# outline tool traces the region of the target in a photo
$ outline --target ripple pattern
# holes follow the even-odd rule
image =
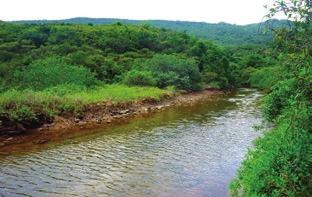
[[[178,196],[227,196],[228,184],[234,176],[240,164],[253,141],[260,133],[254,130],[253,126],[261,122],[258,109],[255,104],[261,94],[255,90],[243,89],[233,96],[220,98],[216,100],[203,102],[193,106],[176,107],[156,114],[152,117],[147,118],[89,136],[71,139],[40,152],[34,152],[21,155],[12,155],[0,160],[0,196],[115,196],[119,197],[128,196]]]

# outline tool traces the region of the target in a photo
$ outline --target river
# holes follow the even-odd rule
[[[261,96],[260,92],[250,89],[241,89],[235,93],[225,96],[219,96],[211,100],[203,101],[190,106],[183,106],[173,107],[144,118],[138,118],[127,124],[113,126],[107,129],[87,135],[74,137],[57,143],[50,143],[40,150],[23,152],[0,157],[0,196],[114,196],[118,197],[127,196],[166,196],[170,197],[197,196],[228,196],[228,185],[235,175],[248,150],[252,145],[252,141],[259,136],[260,132],[255,130],[253,126],[261,124],[261,117],[257,102]]]

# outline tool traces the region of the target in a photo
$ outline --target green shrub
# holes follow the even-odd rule
[[[26,106],[21,106],[19,107],[10,113],[9,114],[9,118],[14,121],[17,122],[25,121],[26,122],[33,122],[37,119],[35,114],[31,109],[30,107]]]
[[[238,80],[243,84],[248,85],[250,85],[250,78],[251,74],[257,70],[257,69],[252,67],[248,67],[240,70],[240,75]]]
[[[170,72],[163,72],[156,74],[158,75],[154,77],[157,78],[157,87],[162,88],[164,88],[168,86],[169,85],[173,86],[174,85],[178,86],[177,82],[179,77],[177,73],[172,71],[168,71]],[[181,86],[180,84],[179,86]]]
[[[224,77],[220,77],[217,73],[213,72],[205,71],[202,74],[202,76],[203,82],[213,88],[220,89],[224,89],[228,87],[229,87],[229,83],[228,79]]]
[[[206,56],[203,58],[206,60],[204,63],[202,71],[203,76],[203,80],[206,84],[211,85],[217,84],[217,86],[221,89],[227,89],[234,88],[235,86],[234,81],[235,83],[234,76],[232,76],[233,71],[233,67],[230,67],[230,65],[229,58],[227,53],[224,49],[215,46],[207,51]],[[213,73],[213,77],[211,79],[211,77],[212,72]]]
[[[257,69],[253,72],[250,73],[250,77],[249,82],[252,87],[255,87],[263,89],[269,89],[278,81],[278,77],[280,69],[279,67],[262,67],[264,68]]]
[[[152,72],[148,71],[144,71],[130,70],[126,75],[124,79],[124,83],[131,86],[131,85],[138,86],[154,86],[156,85],[156,81],[153,77]]]
[[[267,133],[261,138],[256,141],[255,149],[249,152],[247,158],[243,163],[236,180],[231,183],[230,188],[232,196],[268,196],[310,196],[311,192],[310,187],[312,183],[311,178],[311,159],[312,151],[311,147],[312,139],[310,132],[311,128],[301,126],[302,121],[311,121],[311,119],[304,117],[301,113],[302,120],[296,120],[292,126],[290,126],[292,120],[288,118],[282,120],[278,125],[278,127]]]
[[[62,58],[56,57],[50,57],[48,58],[42,59],[34,62],[28,66],[24,69],[19,71],[15,71],[13,80],[16,85],[21,88],[31,88],[36,90],[40,90],[62,84],[74,84],[84,86],[89,86],[96,85],[97,81],[93,73],[90,72],[87,68],[79,66],[75,66],[66,64]]]
[[[282,114],[283,110],[289,106],[290,104],[290,98],[293,98],[295,93],[296,93],[295,88],[296,84],[295,79],[291,79],[287,80],[281,81],[272,87],[272,90],[270,94],[269,94],[265,97],[263,107],[264,115],[266,119],[271,121],[275,120],[278,116]]]
[[[151,72],[152,75],[156,82],[156,87],[163,88],[169,86],[175,86],[179,89],[188,90],[200,90],[200,85],[201,79],[197,64],[195,60],[175,55],[163,55],[157,54],[150,59],[146,59],[145,61],[136,62],[136,64],[134,67],[135,70],[146,71]]]
[[[41,94],[37,94],[31,90],[25,90],[21,91],[15,90],[8,90],[0,95],[0,107],[2,112],[0,114],[0,118],[4,123],[8,125],[18,123],[20,123],[28,127],[34,127],[44,121],[46,122],[51,120],[53,115],[50,110],[54,110],[54,105],[62,100],[52,95]]]

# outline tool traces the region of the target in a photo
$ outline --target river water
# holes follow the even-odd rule
[[[260,132],[255,130],[253,126],[260,124],[261,118],[257,102],[261,96],[260,92],[249,89],[242,89],[231,95],[222,96],[209,100],[200,102],[190,106],[173,107],[157,113],[149,117],[136,119],[127,124],[112,127],[101,132],[96,132],[89,135],[76,137],[53,144],[50,144],[42,150],[9,155],[0,159],[0,196],[114,196],[118,197],[127,196],[137,197],[142,196],[166,196],[170,197],[197,196],[228,196],[228,185],[233,178],[253,140],[259,136]]]

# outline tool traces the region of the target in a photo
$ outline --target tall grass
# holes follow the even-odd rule
[[[148,97],[156,99],[160,99],[161,95],[170,92],[167,90],[163,90],[152,87],[130,87],[123,85],[113,85],[98,86],[90,89],[83,86],[71,85],[66,85],[58,86],[40,91],[28,90],[9,90],[1,94],[0,95],[0,120],[6,124],[13,124],[20,123],[30,127],[47,121],[51,121],[55,115],[59,115],[69,113],[78,113],[84,109],[88,105],[99,102],[111,101],[114,102],[124,102],[131,101]]]
[[[83,103],[91,103],[103,101],[110,100],[114,102],[123,102],[130,101],[147,97],[155,98],[155,99],[159,100],[161,95],[168,92],[168,91],[153,87],[130,87],[123,85],[119,85],[113,84],[115,85],[109,85],[102,87],[97,87],[93,89],[85,89],[81,91],[69,94],[64,95],[65,98],[70,100],[74,100],[78,99],[79,100]]]

